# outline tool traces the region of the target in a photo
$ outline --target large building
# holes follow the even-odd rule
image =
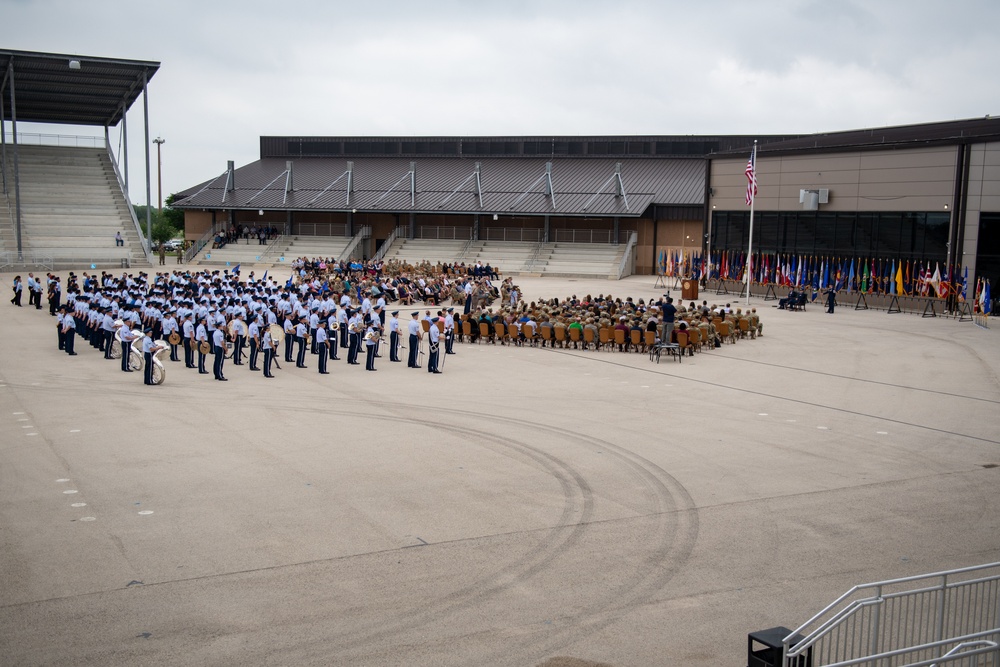
[[[238,168],[232,164],[216,178],[183,191],[175,205],[186,210],[187,236],[193,239],[218,226],[267,223],[290,234],[351,235],[360,225],[372,228],[371,252],[396,231],[404,237],[626,243],[635,232],[635,272],[655,273],[665,256],[712,257],[747,249],[749,230],[745,169],[755,138],[758,143],[754,251],[779,256],[871,259],[887,265],[905,262],[964,268],[995,281],[1000,275],[1000,123],[987,118],[802,136],[380,137],[260,137],[260,160]]]

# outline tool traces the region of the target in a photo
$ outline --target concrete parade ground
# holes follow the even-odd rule
[[[803,312],[778,311],[774,301],[752,300],[764,323],[763,337],[656,364],[643,354],[459,343],[438,376],[379,358],[375,374],[334,361],[327,376],[284,363],[272,381],[226,361],[226,384],[169,361],[163,386],[145,387],[140,373],[125,374],[78,338],[75,358],[57,351],[54,317],[8,304],[12,274],[5,274],[0,365],[0,665],[183,665],[508,666],[569,665],[734,667],[746,665],[746,633],[779,625],[796,627],[855,584],[1000,561],[1000,328],[983,329],[969,322],[841,307],[830,316],[818,301]],[[619,281],[517,278],[526,299],[607,294],[649,299],[663,293],[648,275]]]

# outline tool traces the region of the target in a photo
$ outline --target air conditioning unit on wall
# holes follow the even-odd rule
[[[800,189],[800,202],[803,206],[803,210],[808,210],[813,211],[818,210],[820,204],[827,204],[829,201],[829,189],[824,188],[820,189]]]

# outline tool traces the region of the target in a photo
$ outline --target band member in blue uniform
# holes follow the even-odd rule
[[[419,368],[418,361],[418,355],[420,342],[422,335],[419,319],[419,311],[415,311],[411,313],[411,319],[408,325],[408,339],[409,343],[408,368]]]
[[[272,339],[269,328],[266,328],[262,341],[262,345],[264,356],[264,360],[263,373],[265,378],[272,378],[274,377],[271,371],[272,364],[277,348],[277,342]]]
[[[391,316],[388,323],[389,335],[390,360],[392,362],[400,362],[399,353],[400,337],[398,315],[400,311],[396,310],[391,312]]]
[[[438,369],[438,362],[440,346],[440,331],[437,325],[440,318],[434,317],[431,321],[428,332],[429,336],[428,372],[438,374],[442,372]]]
[[[226,335],[223,327],[217,327],[213,332],[213,350],[215,358],[213,367],[214,373],[214,378],[219,381],[227,381],[223,374],[223,370],[226,348],[225,339]]]
[[[326,327],[326,321],[323,319],[318,319],[314,343],[317,349],[319,374],[329,374],[327,368],[327,360],[329,348],[329,342]]]
[[[153,350],[156,344],[152,335],[153,331],[153,327],[147,326],[145,330],[145,335],[142,341],[142,348],[144,363],[144,385],[153,385]]]

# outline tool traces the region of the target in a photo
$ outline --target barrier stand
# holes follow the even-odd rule
[[[855,306],[855,310],[868,310],[869,308],[866,298],[865,293],[859,291],[859,297],[857,301]]]
[[[665,278],[665,274],[657,274],[656,280],[654,284],[654,289],[660,288],[667,289]]]
[[[932,299],[929,299],[926,303],[922,318],[932,318],[938,316],[934,307],[934,303]],[[931,312],[928,315],[928,309]]]
[[[959,322],[972,321],[974,320],[973,312],[971,306],[967,301],[961,304],[959,311]]]
[[[722,295],[724,294],[728,296],[729,292],[725,284],[725,280],[719,279],[717,287],[716,295]]]
[[[889,305],[888,304],[887,314],[901,313],[902,311],[899,305],[898,299],[897,295],[892,295]]]
[[[768,284],[767,290],[764,297],[763,301],[775,300],[779,300],[775,293],[773,284]]]

